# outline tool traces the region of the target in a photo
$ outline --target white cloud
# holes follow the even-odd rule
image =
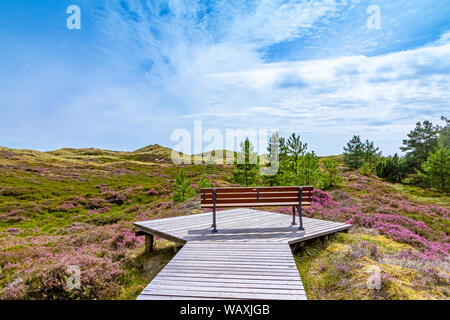
[[[240,1],[231,4],[219,0],[207,18],[199,19],[197,14],[204,9],[197,3],[177,1],[170,2],[171,16],[160,18],[158,2],[152,2],[150,9],[133,1],[127,1],[129,9],[125,11],[112,3],[106,15],[108,25],[112,26],[123,50],[138,51],[137,56],[144,60],[150,60],[152,66],[147,71],[147,90],[152,91],[151,99],[140,104],[150,112],[163,106],[167,112],[179,115],[173,122],[200,119],[207,120],[208,124],[222,129],[249,126],[256,128],[278,128],[286,132],[291,131],[350,135],[359,131],[381,141],[396,140],[389,145],[400,145],[402,136],[419,120],[426,118],[434,119],[448,111],[450,79],[450,49],[448,34],[444,34],[439,40],[425,47],[370,57],[361,55],[327,59],[265,63],[259,50],[263,46],[297,38],[304,32],[311,32],[316,22],[325,22],[339,12],[340,7],[357,2],[329,1],[316,2],[306,1],[262,1],[254,7],[247,7]],[[123,104],[122,116],[128,117],[128,107]],[[112,48],[112,55],[117,54],[117,48]],[[117,60],[123,59],[123,55],[117,55]]]

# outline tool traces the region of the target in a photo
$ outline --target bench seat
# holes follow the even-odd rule
[[[216,225],[216,208],[247,207],[268,207],[293,206],[293,226],[295,223],[295,208],[297,208],[300,221],[299,229],[303,231],[302,212],[302,207],[311,205],[313,186],[283,186],[281,187],[241,187],[219,188],[202,188],[200,193],[201,197],[201,208],[209,208],[213,209],[213,217],[212,232],[217,232]]]
[[[216,204],[216,208],[235,207],[268,207],[289,206],[296,206],[299,204],[298,201],[296,202],[282,202],[260,203],[257,204],[253,203],[233,203],[219,204],[221,203]],[[213,208],[215,204],[201,204],[201,208]],[[310,204],[312,203],[307,202],[302,202],[303,207],[312,205]]]

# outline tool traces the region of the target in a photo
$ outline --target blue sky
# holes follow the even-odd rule
[[[441,115],[449,116],[450,84],[450,1],[380,1],[325,0],[321,1],[136,1],[17,0],[0,2],[0,146],[48,150],[64,147],[96,147],[117,150],[133,150],[146,145],[156,143],[171,147],[178,143],[171,140],[171,133],[178,128],[193,130],[193,120],[202,120],[204,129],[215,128],[224,133],[226,129],[277,129],[283,137],[296,131],[318,155],[340,154],[344,144],[355,134],[374,141],[386,155],[396,153],[406,133],[419,121],[428,119],[437,123]],[[81,8],[81,30],[66,29],[66,7],[74,4]],[[370,4],[380,7],[381,29],[369,29],[366,24]]]

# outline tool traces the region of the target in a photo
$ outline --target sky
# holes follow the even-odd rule
[[[152,144],[174,147],[178,142],[171,139],[175,129],[185,129],[193,133],[194,121],[202,121],[203,130],[216,129],[224,135],[227,129],[278,130],[282,137],[295,132],[319,155],[341,154],[343,146],[355,134],[372,141],[387,155],[398,153],[403,140],[417,121],[429,120],[439,124],[440,116],[450,116],[450,0],[431,1],[333,0],[303,1],[271,0],[188,1],[130,0],[16,0],[0,2],[0,146],[41,150],[52,150],[64,147],[82,148],[89,147],[128,151]],[[76,4],[80,9],[80,29],[68,29],[66,8]]]

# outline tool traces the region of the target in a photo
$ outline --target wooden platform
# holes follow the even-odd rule
[[[349,229],[352,225],[303,217],[305,231],[298,231],[298,225],[291,226],[292,216],[278,213],[248,209],[234,209],[217,212],[217,233],[211,233],[212,213],[207,213],[139,222],[134,223],[139,230],[176,242],[186,244],[177,254],[140,294],[137,299],[302,299],[306,297],[289,245],[309,239]]]
[[[163,238],[184,244],[188,241],[247,241],[279,242],[292,244],[298,242],[328,234],[346,230],[352,226],[348,224],[308,218],[303,218],[305,231],[298,231],[298,217],[296,217],[297,225],[291,226],[292,216],[278,213],[249,209],[232,209],[232,210],[217,211],[217,233],[211,233],[212,213],[206,213],[177,217],[144,221],[135,223],[139,230],[146,231]]]

